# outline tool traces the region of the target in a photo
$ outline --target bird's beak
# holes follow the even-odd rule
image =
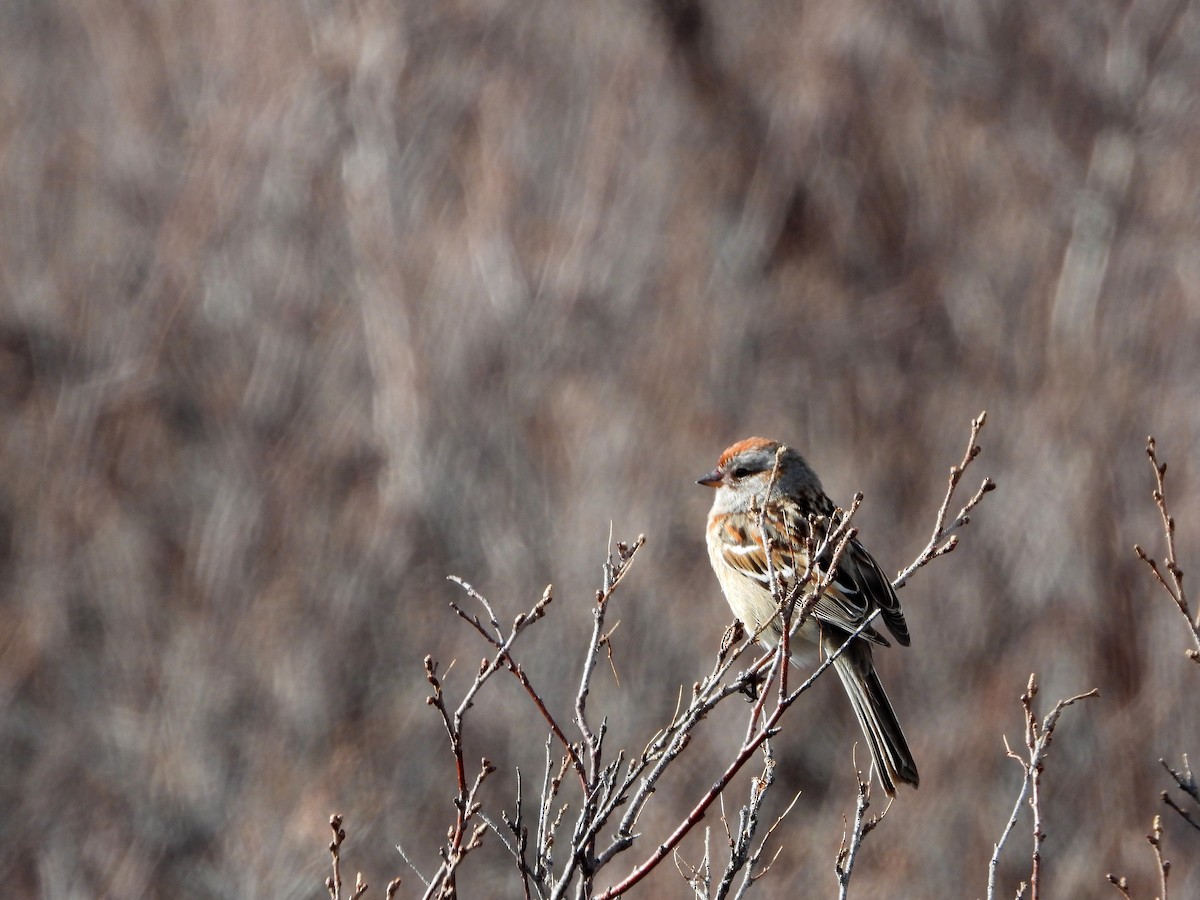
[[[697,480],[697,484],[715,488],[723,482],[723,474],[720,469],[716,469]]]

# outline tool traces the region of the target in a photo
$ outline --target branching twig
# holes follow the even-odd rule
[[[1183,754],[1182,771],[1177,771],[1160,758],[1160,762],[1175,782],[1178,788],[1190,797],[1194,805],[1200,809],[1200,788],[1191,770],[1187,754]],[[1200,821],[1193,812],[1186,809],[1171,797],[1167,791],[1162,791],[1161,796],[1162,801],[1192,827],[1200,831]]]
[[[526,691],[569,757],[581,781],[586,778],[583,765],[574,747],[547,708],[539,693],[534,688],[525,672],[515,661],[509,653],[505,650],[502,660],[506,669],[516,677]],[[450,580],[460,585],[469,595],[480,602],[488,611],[495,634],[489,633],[475,616],[469,616],[454,603],[449,604],[454,612],[470,624],[496,649],[503,649],[503,638],[488,601],[467,582],[456,576],[448,576]],[[553,600],[552,585],[547,585],[539,602],[524,616],[517,619],[516,626],[522,629],[544,617],[546,608]]]
[[[951,467],[947,489],[936,517],[934,529],[926,546],[912,563],[898,574],[892,585],[897,591],[904,586],[913,573],[936,558],[951,552],[957,547],[958,537],[952,533],[970,522],[970,513],[982,500],[985,494],[995,489],[996,485],[990,477],[985,477],[978,489],[948,525],[946,519],[954,494],[967,468],[982,451],[977,442],[978,436],[986,421],[986,411],[982,411],[972,422],[968,446],[960,463]]]
[[[799,799],[801,794],[797,793],[789,804],[767,830],[759,844],[758,848],[750,857],[744,870],[743,879],[734,900],[742,900],[748,892],[751,885],[768,872],[781,852],[782,847],[776,849],[769,862],[759,870],[755,870],[765,850],[768,841],[787,816],[791,813]]]
[[[437,709],[446,730],[455,764],[457,788],[454,804],[456,811],[455,823],[449,831],[447,841],[440,851],[442,863],[434,877],[428,881],[424,898],[455,896],[455,872],[467,855],[481,844],[482,838],[488,827],[485,821],[471,827],[480,810],[479,791],[484,781],[496,769],[485,757],[474,780],[468,782],[464,760],[463,729],[466,712],[470,709],[477,694],[494,673],[511,661],[510,652],[512,645],[525,628],[543,614],[549,595],[548,589],[531,613],[518,615],[508,636],[499,642],[493,659],[482,661],[474,679],[457,707],[452,712],[445,702],[443,684],[438,675],[438,665],[432,657],[426,656],[424,662],[426,678],[433,691],[426,702]],[[499,627],[487,601],[480,598],[494,628],[499,632]],[[483,630],[476,619],[473,624]]]
[[[894,797],[890,798],[882,812],[867,818],[865,814],[870,805],[870,771],[865,777],[855,764],[855,771],[858,790],[853,825],[846,830],[845,819],[843,834],[835,862],[835,872],[839,889],[838,896],[840,900],[846,900],[853,868],[860,848],[865,837],[880,824],[891,807]]]
[[[691,890],[696,900],[709,900],[711,885],[711,860],[710,847],[711,829],[706,828],[704,834],[704,852],[699,864],[694,867],[685,862],[677,850],[672,854],[677,870]]]
[[[1155,474],[1155,488],[1152,494],[1161,518],[1164,532],[1166,549],[1165,567],[1171,580],[1167,581],[1155,560],[1149,556],[1140,545],[1134,545],[1134,552],[1147,565],[1158,582],[1170,597],[1187,623],[1194,646],[1185,651],[1188,657],[1200,664],[1200,611],[1193,617],[1183,584],[1184,573],[1178,564],[1175,543],[1175,521],[1168,510],[1164,484],[1167,467],[1165,462],[1159,462],[1156,453],[1156,444],[1153,436],[1148,436],[1146,452]]]
[[[755,847],[754,840],[758,829],[762,806],[769,790],[774,783],[776,765],[770,741],[763,743],[764,762],[761,776],[752,779],[749,799],[739,812],[736,830],[731,832],[727,825],[726,831],[729,842],[729,858],[714,896],[715,900],[722,900],[729,895],[738,872],[743,874],[735,897],[741,898],[748,892],[752,884],[768,872],[782,847],[778,849],[765,865],[758,869],[768,841],[784,818],[790,813],[798,799],[799,793],[768,829]]]
[[[780,720],[786,711],[833,663],[875,620],[873,614],[859,626],[834,653],[828,655],[806,680],[777,704],[752,737],[744,743],[732,761],[674,832],[640,865],[623,880],[598,896],[596,900],[608,900],[624,893],[643,879],[705,815],[708,809],[763,742],[778,733]],[[726,696],[743,691],[742,682],[754,677],[752,669],[737,680],[725,686],[704,705],[709,709]],[[690,735],[690,725],[678,733],[682,743],[677,746],[680,751]],[[782,641],[774,652],[777,657],[783,646]],[[656,777],[662,772],[655,772],[650,777]]]
[[[996,872],[1002,849],[1017,822],[1022,804],[1028,794],[1033,817],[1033,844],[1031,877],[1028,883],[1031,900],[1037,900],[1040,881],[1041,847],[1046,835],[1043,829],[1039,790],[1041,777],[1051,741],[1060,716],[1065,709],[1076,702],[1100,694],[1096,689],[1059,701],[1040,724],[1033,711],[1033,702],[1038,690],[1036,675],[1031,673],[1026,691],[1021,697],[1025,720],[1025,745],[1028,756],[1022,757],[1012,750],[1005,737],[1006,754],[1018,762],[1024,773],[1022,785],[1012,812],[1000,839],[996,844],[990,861],[987,894],[988,900],[994,900]]]

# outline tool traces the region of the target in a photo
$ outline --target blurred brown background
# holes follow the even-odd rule
[[[619,686],[603,671],[591,703],[614,721],[612,744],[640,748],[704,669],[729,618],[702,547],[709,493],[692,483],[732,440],[759,432],[802,447],[836,500],[864,490],[863,540],[893,573],[925,544],[949,465],[960,457],[972,415],[989,410],[978,469],[998,481],[955,554],[920,573],[903,592],[914,647],[880,654],[880,665],[922,768],[921,791],[904,792],[855,869],[858,897],[976,897],[1021,779],[1000,738],[1020,739],[1019,692],[1036,669],[1046,702],[1096,686],[1103,695],[1064,716],[1045,777],[1045,897],[1108,895],[1105,872],[1129,872],[1140,895],[1153,893],[1147,832],[1166,780],[1156,760],[1200,750],[1196,678],[1180,620],[1130,551],[1138,540],[1162,556],[1143,438],[1153,430],[1168,462],[1184,567],[1200,573],[1200,493],[1195,476],[1200,378],[1200,9],[1182,2],[985,2],[629,3],[7,0],[0,14],[0,881],[14,897],[322,897],[329,813],[347,815],[347,865],[383,888],[405,848],[430,871],[451,810],[450,760],[420,672],[423,655],[458,661],[449,689],[461,692],[484,648],[447,608],[461,574],[511,618],[553,581],[558,599],[522,657],[565,718],[607,538],[649,538],[614,612]],[[847,750],[860,734],[832,679],[803,700],[778,748],[784,768],[773,810],[803,791],[761,896],[833,895],[832,861],[854,790]],[[467,755],[498,762],[489,809],[510,804],[515,764],[539,781],[543,727],[510,679],[497,681],[469,723]],[[741,708],[709,723],[644,822],[650,840],[694,802],[739,740]],[[1200,840],[1166,815],[1173,895],[1200,896]],[[519,889],[493,840],[462,876],[463,896],[514,896]],[[1001,867],[1004,895],[1028,872],[1029,823],[1023,820]],[[666,870],[640,895],[685,896],[681,879]]]

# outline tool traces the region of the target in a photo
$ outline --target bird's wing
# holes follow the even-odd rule
[[[907,644],[908,636],[898,604],[888,582],[868,554],[853,540],[845,553],[833,580],[812,610],[817,620],[850,633],[859,628],[875,607],[877,596],[890,597],[900,625],[899,633],[894,626],[886,605],[882,614],[890,629],[901,643]],[[766,553],[757,523],[749,526],[731,524],[718,531],[723,559],[734,571],[753,580],[770,592],[771,586]],[[807,556],[802,543],[796,536],[800,528],[791,523],[787,532],[780,531],[778,519],[767,518],[766,526],[774,547],[772,564],[776,578],[785,591],[790,589],[807,568]],[[876,644],[888,645],[887,640],[869,625],[862,635]],[[880,593],[880,583],[888,589]]]
[[[910,636],[899,601],[890,581],[873,558],[857,540],[853,538],[847,547],[839,563],[834,582],[843,593],[855,595],[858,599],[857,603],[869,612],[877,607],[881,610],[880,615],[888,629],[901,646],[910,645]]]

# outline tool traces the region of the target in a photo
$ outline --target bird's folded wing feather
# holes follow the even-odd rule
[[[909,634],[896,596],[889,582],[873,559],[856,540],[852,540],[846,549],[830,584],[812,610],[817,620],[849,632],[856,630],[876,607],[881,607],[881,617],[901,645],[909,644]],[[766,590],[771,590],[770,575],[761,535],[756,525],[752,528],[724,529],[720,531],[722,552],[725,561],[732,569],[757,582]],[[790,536],[780,533],[775,523],[768,519],[767,530],[771,535],[774,548],[772,563],[776,577],[785,591],[791,588],[807,567],[807,556],[795,535],[795,528]],[[875,643],[887,645],[888,641],[871,626],[862,635]]]

